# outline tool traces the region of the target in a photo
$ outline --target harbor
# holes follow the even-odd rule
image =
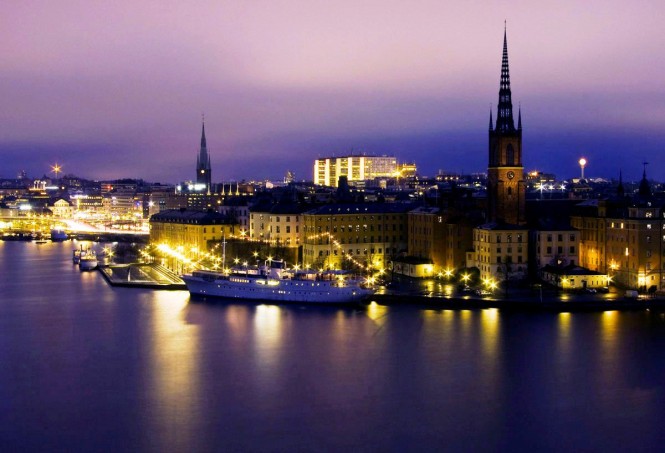
[[[657,359],[665,346],[665,315],[653,310],[563,314],[523,312],[500,309],[446,309],[447,300],[424,295],[415,299],[376,295],[376,302],[358,307],[327,307],[301,304],[279,305],[260,303],[192,302],[187,292],[110,286],[97,272],[81,272],[71,263],[72,243],[0,242],[0,355],[5,370],[0,375],[0,396],[8,409],[0,413],[4,451],[67,451],[97,451],[100,443],[115,451],[261,451],[267,444],[283,452],[325,443],[344,449],[391,451],[386,427],[399,430],[411,450],[426,451],[441,445],[441,435],[452,451],[484,450],[499,426],[525,437],[505,439],[515,450],[547,449],[549,439],[563,450],[609,451],[621,442],[636,451],[657,451],[662,444],[660,423],[665,413],[665,394],[661,391],[663,367]],[[553,416],[536,420],[506,414],[531,414],[536,410],[550,411]],[[247,433],[240,445],[229,432]],[[586,443],[583,436],[589,432],[603,434]],[[468,308],[482,302],[468,299]]]

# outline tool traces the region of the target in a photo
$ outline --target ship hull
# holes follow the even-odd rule
[[[347,304],[360,302],[373,293],[369,290],[355,285],[343,286],[336,286],[330,282],[312,281],[280,280],[241,278],[222,279],[211,281],[189,275],[182,276],[191,295],[197,297],[210,297],[226,299],[257,301],[266,301],[278,303],[336,304]]]
[[[79,264],[79,269],[82,271],[90,271],[95,270],[98,266],[98,260],[95,258],[89,258],[85,257],[80,259]]]

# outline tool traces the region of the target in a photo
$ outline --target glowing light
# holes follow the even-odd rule
[[[584,179],[584,170],[586,163],[587,165],[587,160],[583,157],[579,160],[579,164],[581,168],[581,179]]]
[[[51,173],[52,171],[55,175],[56,179],[57,179],[62,170],[62,167],[57,163],[56,163],[52,166],[51,167]]]

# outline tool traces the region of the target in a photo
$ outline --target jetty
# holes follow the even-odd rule
[[[167,290],[185,290],[186,286],[179,276],[163,266],[153,263],[132,263],[128,264],[117,264],[100,266],[99,270],[106,280],[112,286]]]

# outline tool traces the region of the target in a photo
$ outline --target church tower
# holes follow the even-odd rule
[[[211,169],[210,158],[208,153],[205,132],[205,124],[203,120],[202,125],[202,133],[200,145],[200,150],[197,158],[196,179],[197,184],[205,184],[207,194],[211,194]]]
[[[504,29],[503,53],[496,124],[492,123],[492,114],[490,110],[488,180],[487,186],[488,200],[488,222],[522,225],[526,223],[525,212],[525,184],[522,160],[522,133],[521,108],[518,114],[518,125],[515,129],[511,96],[506,29]]]

